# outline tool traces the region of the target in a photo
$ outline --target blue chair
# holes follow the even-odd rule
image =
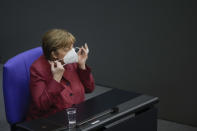
[[[26,114],[28,109],[30,98],[29,86],[30,72],[29,70],[32,63],[41,56],[43,52],[41,47],[37,47],[37,48],[32,49],[19,54],[16,56],[10,59],[4,64],[3,69],[3,90],[5,107],[6,117],[8,122],[11,126],[19,122],[21,122],[25,120]]]

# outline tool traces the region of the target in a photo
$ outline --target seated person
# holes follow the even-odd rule
[[[85,94],[93,91],[95,87],[93,76],[92,76],[90,67],[86,66],[86,61],[88,57],[88,52],[89,50],[87,45],[80,47],[78,52],[76,53],[73,47],[76,40],[74,36],[70,33],[65,30],[61,29],[52,29],[45,33],[42,39],[42,43],[43,55],[38,58],[30,67],[30,83],[31,101],[28,113],[26,119],[29,120],[38,118],[42,117],[46,117],[50,115],[60,111],[66,108],[72,107],[73,105],[78,104],[84,101]]]

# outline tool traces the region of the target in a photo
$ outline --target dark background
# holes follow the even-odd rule
[[[1,63],[5,63],[10,58],[21,52],[41,45],[41,38],[44,32],[52,28],[62,28],[66,29],[75,35],[77,39],[76,45],[79,46],[87,42],[90,49],[88,63],[92,68],[96,83],[109,86],[156,96],[160,97],[159,112],[159,118],[178,122],[190,125],[197,126],[197,84],[196,80],[197,70],[196,52],[197,46],[196,30],[197,16],[196,2],[189,0],[96,0],[55,0],[51,1],[47,0],[16,0],[18,1],[0,0],[0,37],[1,41],[0,45],[0,57]]]

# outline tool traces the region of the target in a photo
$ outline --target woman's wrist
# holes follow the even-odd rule
[[[58,82],[60,82],[62,78],[63,74],[54,74],[53,77],[53,79],[57,81]]]
[[[83,70],[87,69],[86,68],[85,64],[78,64],[79,68]]]
[[[62,79],[58,76],[55,76],[52,78],[58,82],[62,81],[60,80]]]

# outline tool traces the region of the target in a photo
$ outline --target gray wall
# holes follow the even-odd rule
[[[197,68],[196,54],[197,44],[196,34],[197,12],[195,1],[187,0],[157,0],[153,1],[143,0],[80,0],[78,1],[74,0],[70,1],[62,0],[55,1],[43,0],[37,1],[33,0],[25,1],[14,1],[1,0],[0,9],[1,18],[0,23],[0,36],[1,40],[0,57],[1,61],[4,62],[15,55],[25,50],[39,46],[42,34],[47,30],[53,28],[63,28],[68,30],[76,36],[77,40],[76,45],[81,45],[85,42],[89,43],[90,53],[88,63],[92,68],[96,83],[107,85],[123,89],[152,95],[159,96],[161,101],[159,105],[160,110],[159,115],[160,118],[191,125],[197,126],[197,99],[196,90],[197,84],[196,82]]]

